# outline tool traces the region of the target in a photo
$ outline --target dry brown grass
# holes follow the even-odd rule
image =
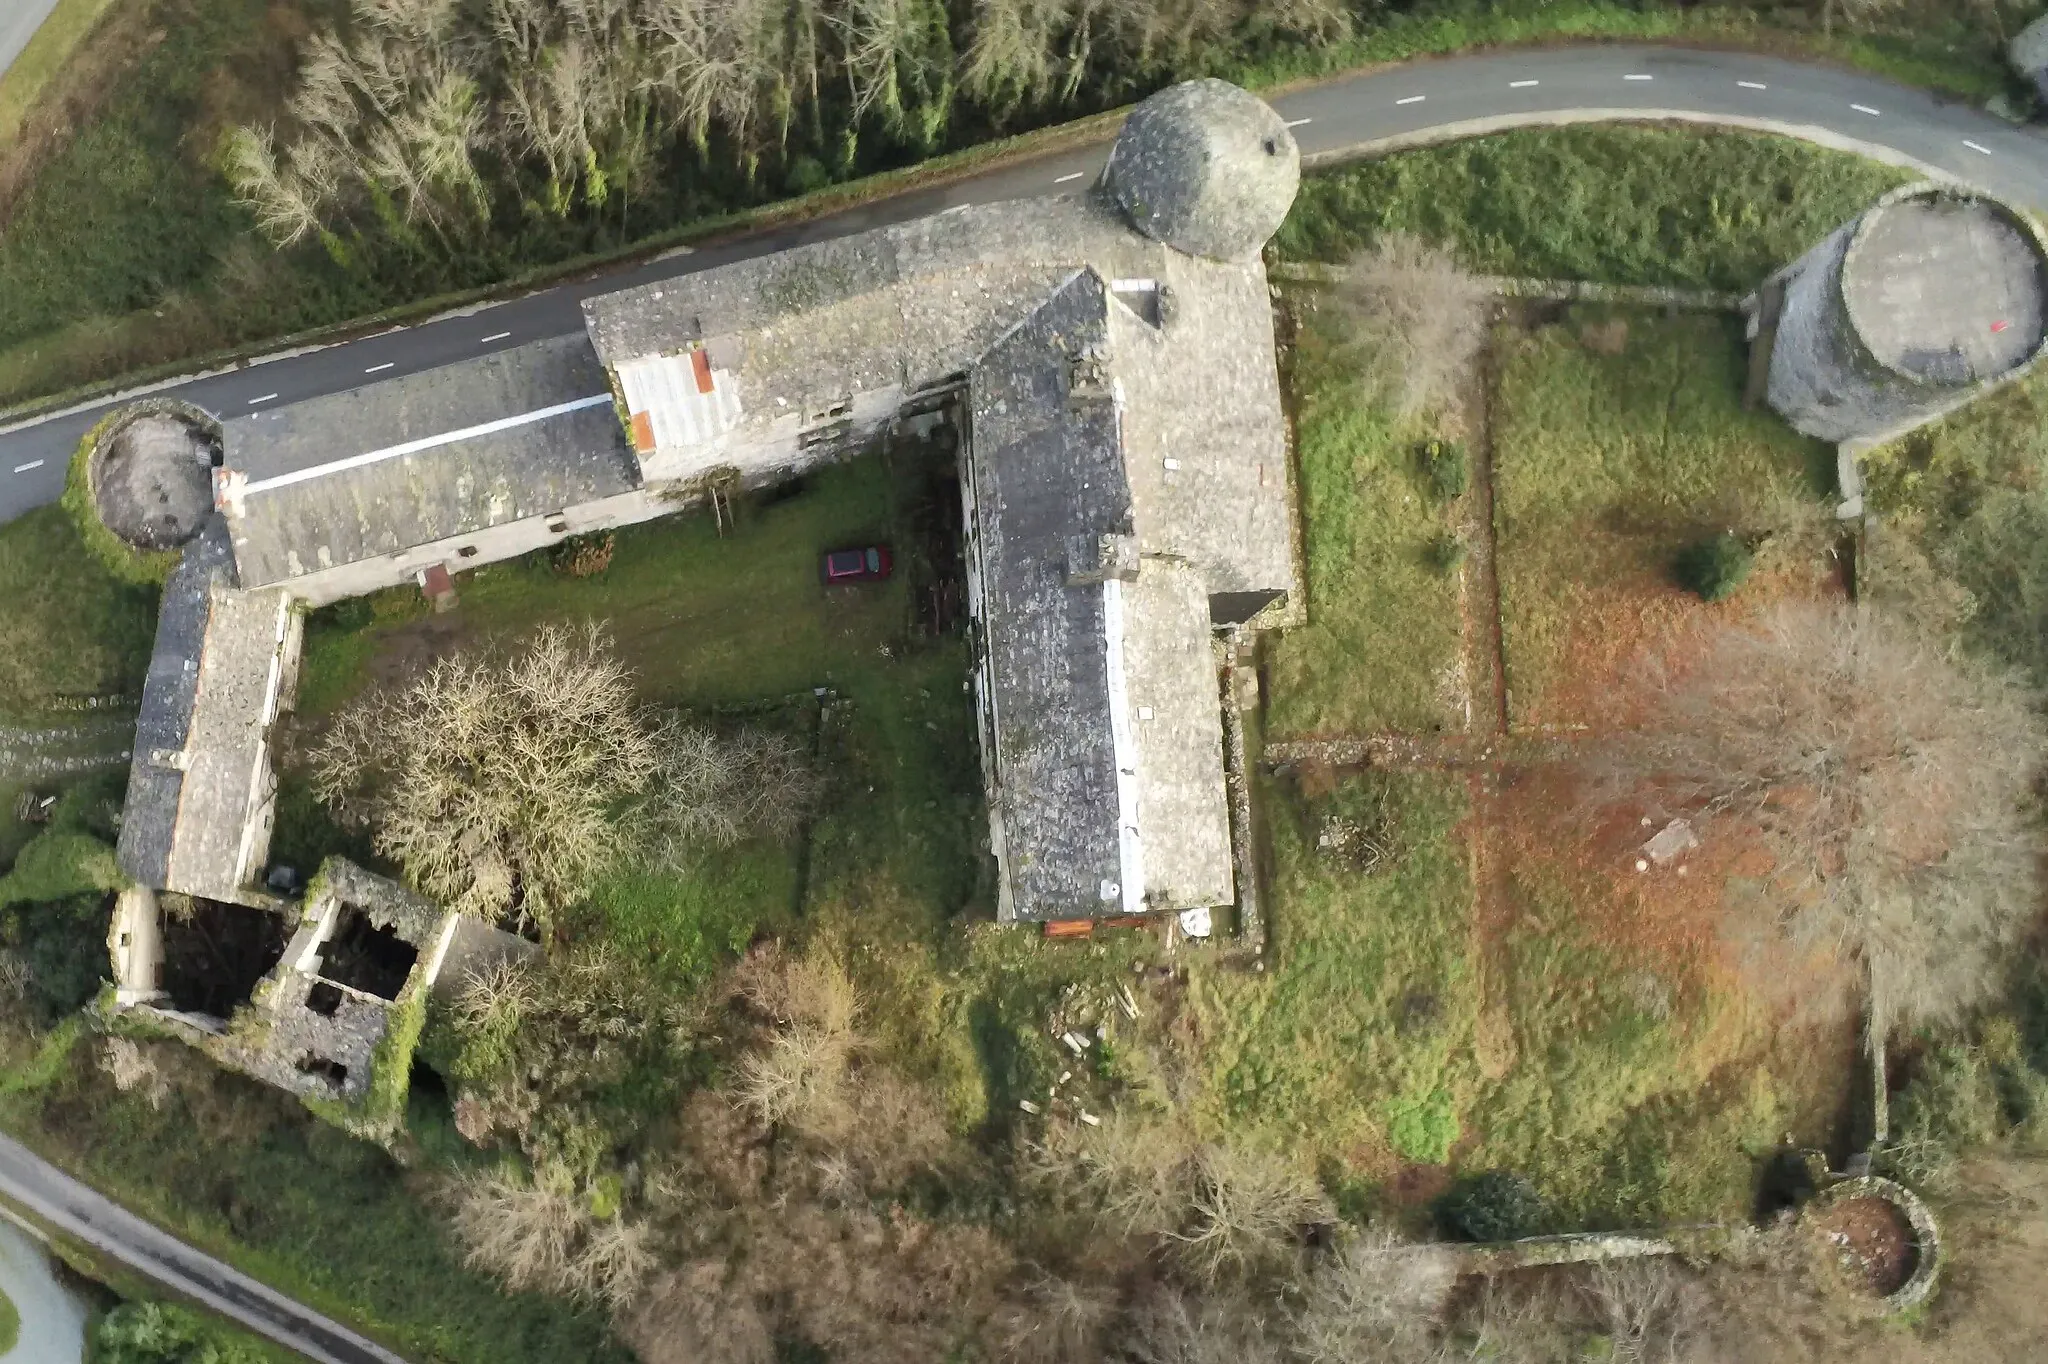
[[[1783,604],[1752,624],[1732,624],[1710,635],[1697,662],[1680,673],[1651,661],[1636,682],[1643,722],[1589,744],[1580,763],[1603,804],[1625,803],[1757,829],[1775,864],[1758,889],[1788,940],[1802,950],[1821,950],[1869,969],[1875,1014],[1892,1024],[1951,1018],[1980,1001],[1999,978],[1998,966],[2038,906],[2040,844],[2031,813],[2044,734],[2018,682],[1964,664],[1888,617],[1847,607]]]

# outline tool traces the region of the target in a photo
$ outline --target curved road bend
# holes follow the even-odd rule
[[[87,1245],[151,1283],[211,1310],[320,1364],[405,1364],[401,1357],[191,1247],[112,1203],[11,1139],[0,1137],[0,1194],[48,1226]]]
[[[2048,210],[2048,138],[1932,95],[1868,75],[1751,54],[1659,47],[1595,46],[1506,52],[1422,62],[1336,80],[1276,99],[1309,158],[1322,158],[1522,124],[1593,118],[1668,117],[1762,127],[1856,150],[1975,185],[2027,205]],[[907,193],[848,212],[546,289],[502,304],[165,386],[164,390],[223,416],[332,393],[582,328],[580,304],[585,297],[969,203],[1079,190],[1099,168],[1106,144],[1099,143]],[[57,499],[68,456],[89,426],[114,403],[104,402],[0,430],[0,522]]]

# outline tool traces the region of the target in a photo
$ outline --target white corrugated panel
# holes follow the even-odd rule
[[[634,440],[643,455],[658,449],[689,448],[707,445],[737,424],[742,414],[735,375],[710,365],[707,353],[697,349],[677,355],[642,357],[620,363],[615,370],[634,428]]]

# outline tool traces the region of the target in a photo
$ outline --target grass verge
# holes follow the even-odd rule
[[[1912,178],[1894,167],[1772,135],[1634,125],[1524,130],[1392,155],[1305,178],[1295,206],[1275,242],[1280,253],[1294,258],[1336,261],[1392,232],[1408,233],[1453,247],[1466,267],[1481,273],[1732,291],[1747,290],[1889,189]]]
[[[10,66],[0,73],[0,150],[15,139],[29,110],[37,103],[103,14],[117,0],[60,0]]]

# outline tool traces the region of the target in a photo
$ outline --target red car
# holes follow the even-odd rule
[[[821,581],[828,585],[883,581],[889,578],[893,565],[890,551],[886,544],[833,550],[821,556]]]

